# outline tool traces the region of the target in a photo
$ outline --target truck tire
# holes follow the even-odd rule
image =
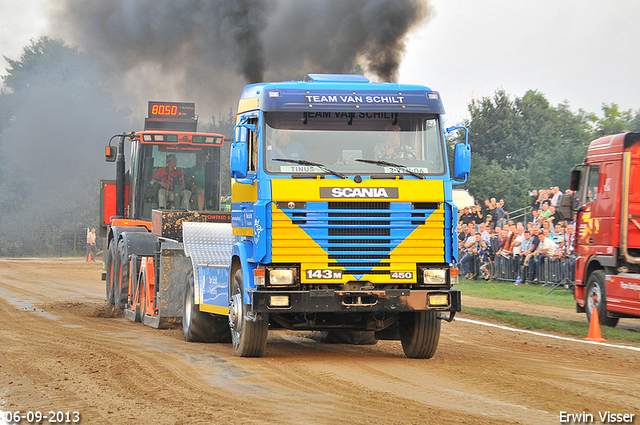
[[[436,311],[421,311],[413,313],[404,313],[400,320],[400,338],[404,353],[408,358],[423,359],[431,358],[435,354],[439,341],[441,322],[437,317]]]
[[[322,331],[323,342],[328,343],[336,343],[358,345],[375,345],[378,341],[375,337],[375,331],[362,331],[340,330],[338,331]]]
[[[244,302],[243,277],[241,267],[234,272],[229,300],[230,304],[229,313],[229,321],[233,346],[235,354],[240,357],[261,357],[265,349],[267,340],[269,320],[268,314],[264,313],[254,321],[248,320],[247,316],[249,309]]]
[[[590,323],[592,309],[597,307],[600,325],[611,327],[615,327],[620,319],[607,316],[606,303],[606,284],[604,270],[597,270],[589,275],[587,282],[585,304],[585,310],[588,322]]]
[[[135,277],[133,282],[134,286],[134,290],[132,292],[133,296],[131,308],[133,309],[134,313],[134,322],[142,322],[142,299],[144,290],[142,284],[144,282],[144,278],[139,271],[139,275]],[[138,301],[136,304],[136,300]]]
[[[118,243],[116,253],[118,259],[117,278],[116,284],[113,289],[115,305],[119,310],[123,310],[127,307],[128,301],[129,270],[129,259],[126,254],[125,243],[123,238]]]
[[[116,265],[116,244],[112,241],[107,251],[105,264],[106,274],[106,301],[108,306],[114,306],[114,302],[113,289],[115,281],[115,271],[117,270]]]
[[[140,318],[140,322],[144,323],[144,319],[146,314],[147,294],[148,291],[147,286],[147,274],[143,268],[140,278],[139,283],[139,288],[140,294],[139,292]]]
[[[192,268],[187,273],[185,280],[185,288],[182,323],[184,338],[188,342],[229,342],[231,339],[231,334],[229,326],[229,322],[227,318],[200,311],[194,297],[195,285]]]

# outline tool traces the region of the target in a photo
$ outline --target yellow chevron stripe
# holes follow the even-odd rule
[[[344,273],[342,279],[306,279],[305,270],[312,269],[341,268],[335,260],[329,260],[329,255],[283,212],[276,207],[276,202],[297,202],[330,201],[319,197],[320,187],[356,187],[353,182],[338,180],[328,180],[307,179],[303,180],[272,180],[273,201],[272,208],[272,262],[277,263],[301,263],[301,283],[340,284],[355,280],[352,276]],[[444,263],[444,189],[442,181],[394,180],[367,180],[357,187],[399,187],[399,199],[376,199],[375,201],[406,202],[440,202],[439,209],[430,215],[425,224],[418,227],[390,253],[390,259],[383,261],[391,266],[377,266],[372,270],[387,270],[395,272],[415,272],[415,263]],[[394,281],[401,283],[416,282],[416,277],[412,280],[391,280],[389,275],[380,275],[368,274],[362,280],[374,283],[387,283]],[[372,201],[372,199],[339,199],[346,201]]]
[[[350,198],[331,199],[334,201],[338,200],[360,202],[376,201],[407,202],[444,202],[444,186],[441,180],[422,180],[368,179],[359,184],[347,179],[336,180],[332,179],[275,179],[271,181],[273,201],[287,201],[301,202],[326,201],[330,199],[320,197],[320,187],[351,187],[370,188],[374,187],[393,188],[399,188],[399,199],[378,198],[374,199]]]
[[[223,307],[205,304],[200,303],[202,304],[199,304],[200,311],[217,314],[220,315],[224,315],[228,316],[229,314],[229,308],[227,307]]]

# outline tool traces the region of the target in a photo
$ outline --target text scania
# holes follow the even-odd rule
[[[347,187],[345,188],[335,187],[333,188],[321,188],[320,193],[321,198],[394,198],[398,198],[398,188],[362,188],[358,187],[354,188]]]
[[[363,198],[387,198],[389,197],[386,190],[383,188],[332,188],[332,196],[335,197],[356,198],[354,197]]]
[[[358,103],[381,104],[387,103],[392,104],[404,104],[404,96],[393,96],[371,95],[364,96],[352,95],[304,95],[308,102],[313,103]]]

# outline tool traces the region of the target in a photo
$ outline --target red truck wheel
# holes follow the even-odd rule
[[[602,326],[615,327],[620,319],[607,316],[606,301],[606,283],[604,271],[600,270],[597,270],[590,274],[587,281],[585,305],[587,320],[590,324],[592,308],[597,308],[598,312],[599,321]]]

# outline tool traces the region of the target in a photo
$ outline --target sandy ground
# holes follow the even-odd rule
[[[229,344],[203,344],[183,342],[181,329],[157,330],[127,320],[104,305],[104,283],[100,280],[101,266],[74,259],[0,259],[0,411],[80,412],[82,424],[214,424],[426,424],[559,424],[561,411],[570,414],[590,413],[599,424],[598,411],[640,415],[640,350],[612,340],[613,347],[511,331],[460,320],[443,324],[438,352],[431,360],[405,359],[399,342],[381,341],[375,346],[330,345],[317,342],[313,333],[271,332],[264,358],[236,358]],[[463,296],[463,304],[584,320],[584,316],[564,309],[527,306],[521,303],[478,300]]]

